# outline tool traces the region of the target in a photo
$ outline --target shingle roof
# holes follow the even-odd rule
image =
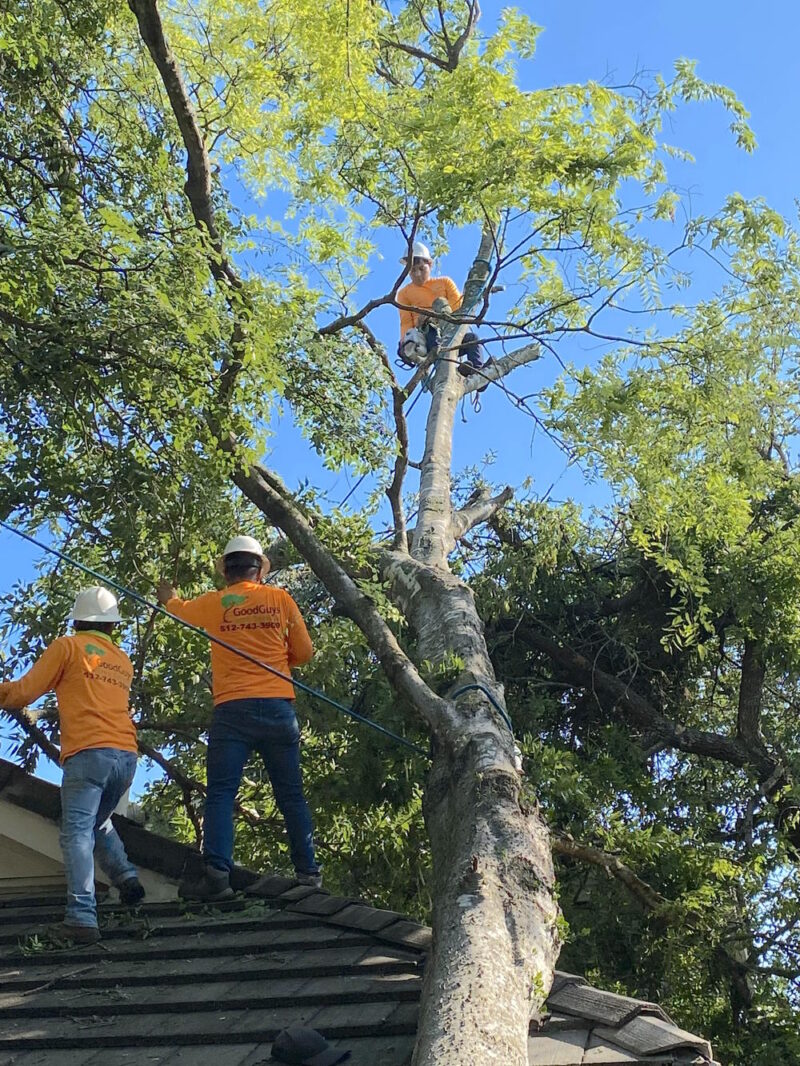
[[[430,930],[395,913],[304,886],[275,874],[254,883],[256,875],[239,869],[234,883],[250,886],[250,894],[212,908],[173,902],[145,905],[137,922],[113,904],[100,905],[103,941],[88,948],[55,951],[41,945],[43,927],[62,918],[62,899],[49,896],[0,903],[0,1066],[185,1066],[256,1066],[269,1061],[271,1042],[279,1030],[291,1024],[312,1025],[334,1043],[351,1049],[353,1066],[403,1066],[411,1060],[422,974],[430,941]],[[558,972],[547,1004],[550,1013],[540,1031],[529,1034],[530,1066],[707,1065],[712,1061],[709,1043],[677,1028],[658,1006],[595,989],[578,976]],[[192,850],[120,819],[118,825],[133,860],[176,879],[197,856]],[[57,816],[58,790],[0,761],[0,797],[50,817]]]

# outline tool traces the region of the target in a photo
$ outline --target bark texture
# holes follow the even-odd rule
[[[434,734],[434,755],[423,804],[431,841],[434,867],[433,957],[427,971],[414,1065],[473,1062],[526,1065],[529,1019],[539,1016],[550,985],[559,947],[552,861],[547,831],[537,810],[524,810],[520,800],[521,778],[515,766],[514,738],[504,718],[505,698],[489,657],[482,624],[470,589],[449,571],[448,558],[458,538],[479,522],[487,521],[510,499],[511,491],[479,498],[457,512],[451,507],[451,457],[456,405],[468,386],[456,372],[457,344],[467,325],[455,323],[442,331],[442,357],[435,367],[420,482],[419,516],[410,553],[386,553],[383,570],[416,638],[419,657],[445,669],[455,717]],[[465,287],[463,307],[466,314],[481,296],[493,243],[486,231]]]

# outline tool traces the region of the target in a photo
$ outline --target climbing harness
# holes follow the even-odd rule
[[[414,402],[418,399],[421,392],[432,392],[432,384],[437,364],[445,356],[439,353],[437,337],[437,354],[421,383],[421,390]],[[480,290],[476,293],[475,297],[467,307],[461,306],[458,310],[459,318],[471,313],[484,293],[486,285],[485,280]],[[486,265],[488,277],[491,272],[491,261],[479,257],[474,260]],[[473,398],[472,402],[477,414],[480,410],[480,401]],[[436,305],[438,301],[444,299],[440,297],[433,302],[432,310],[437,310]],[[445,302],[444,307],[452,314],[450,307]],[[444,352],[450,352],[451,348],[447,348]],[[409,408],[409,412],[413,407],[413,403]]]
[[[423,748],[331,698],[321,691],[291,677],[244,651],[192,624],[175,616],[137,593],[74,559],[59,550],[47,545],[0,519],[1,527],[92,577],[138,603],[163,616],[182,625],[189,630],[220,646],[304,691],[314,698],[326,703],[352,719],[377,731],[419,754],[427,757],[428,753]]]

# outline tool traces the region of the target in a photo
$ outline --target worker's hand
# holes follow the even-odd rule
[[[158,584],[156,592],[158,601],[161,605],[165,605],[170,600],[176,597],[176,591],[170,583],[162,579]]]

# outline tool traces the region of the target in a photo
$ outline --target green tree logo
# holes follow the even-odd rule
[[[232,607],[245,603],[247,599],[247,595],[233,594],[227,594],[222,597],[221,602],[222,606],[226,609]]]

